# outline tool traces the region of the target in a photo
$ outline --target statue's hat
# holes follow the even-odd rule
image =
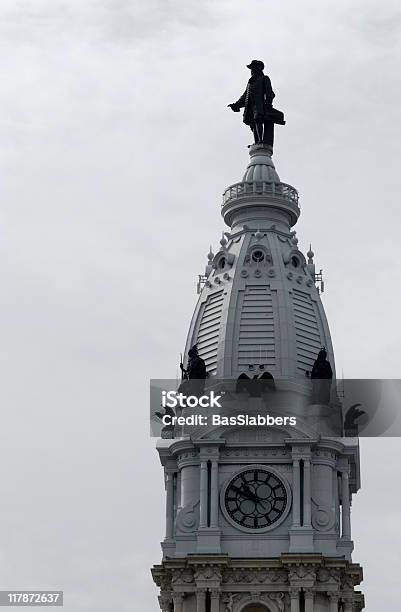
[[[260,60],[252,60],[250,64],[246,66],[250,69],[255,68],[262,70],[264,69],[264,63]]]

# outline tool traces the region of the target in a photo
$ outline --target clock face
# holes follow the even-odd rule
[[[277,475],[262,467],[255,467],[240,472],[228,484],[224,493],[224,504],[226,511],[233,522],[242,528],[253,530],[266,530],[280,519],[288,508],[288,497],[286,487]]]

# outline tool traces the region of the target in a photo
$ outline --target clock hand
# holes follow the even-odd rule
[[[260,502],[260,498],[254,493],[251,491],[248,485],[244,484],[243,487],[250,499],[256,503],[258,503]]]
[[[249,499],[255,503],[259,502],[259,498],[257,498],[248,488],[248,490],[238,487],[234,485],[233,484],[230,488],[237,492],[244,497],[248,499]]]

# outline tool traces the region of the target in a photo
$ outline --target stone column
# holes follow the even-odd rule
[[[206,612],[206,589],[202,588],[196,591],[196,612]]]
[[[305,597],[305,612],[314,612],[314,592],[310,589],[305,589],[304,595]]]
[[[292,527],[300,527],[300,463],[299,459],[293,459],[293,518]]]
[[[201,460],[200,469],[200,528],[206,528],[207,524],[208,494],[208,469],[206,460]]]
[[[342,471],[342,538],[347,540],[351,540],[351,531],[350,508],[350,503],[349,480],[349,472],[347,468],[346,470]]]
[[[353,605],[352,596],[348,596],[344,598],[343,599],[344,612],[353,612]]]
[[[219,590],[215,589],[211,589],[211,612],[220,612],[220,594]]]
[[[218,461],[213,459],[211,469],[211,518],[210,525],[213,529],[218,527]]]
[[[311,527],[311,462],[309,458],[305,458],[304,461],[304,515],[303,515],[305,527]]]
[[[174,612],[183,612],[183,601],[184,597],[183,594],[179,593],[175,593],[177,594],[173,594]]]
[[[167,471],[166,474],[166,539],[168,540],[173,538],[174,532],[174,485],[173,472]]]
[[[329,592],[328,595],[330,604],[329,611],[330,612],[338,612],[338,607],[339,597],[337,593],[333,593]]]
[[[299,589],[295,588],[291,588],[290,590],[291,606],[291,612],[300,612],[299,599]]]
[[[176,486],[176,510],[178,511],[181,507],[182,504],[181,499],[181,470],[179,470],[177,475]]]

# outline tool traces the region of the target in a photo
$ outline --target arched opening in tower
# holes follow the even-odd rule
[[[270,612],[270,609],[262,604],[251,604],[243,608],[242,612]]]

